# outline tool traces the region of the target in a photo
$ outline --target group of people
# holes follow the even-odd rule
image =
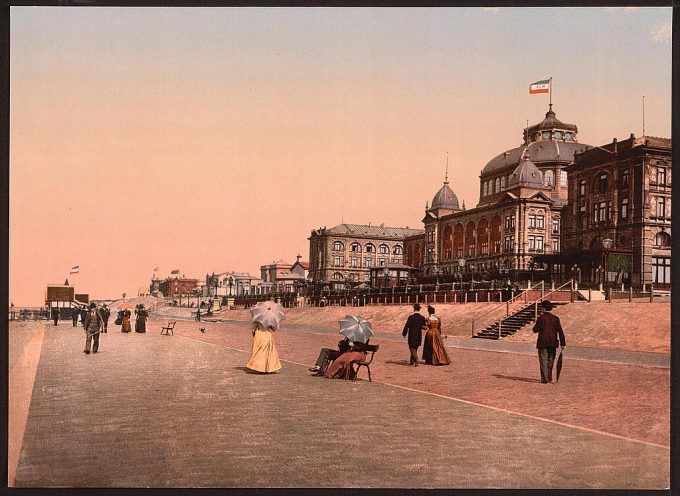
[[[428,318],[420,314],[421,306],[417,302],[413,306],[414,312],[408,318],[401,335],[407,339],[410,353],[409,362],[411,366],[417,367],[419,363],[418,348],[423,345],[422,357],[426,365],[440,366],[450,364],[451,360],[445,347],[441,332],[442,322],[431,305],[427,306]],[[557,348],[566,346],[566,341],[559,317],[551,313],[552,303],[545,299],[541,304],[544,312],[538,317],[532,331],[538,334],[536,346],[538,352],[541,383],[552,383],[552,374]],[[329,378],[353,379],[356,372],[351,364],[365,359],[368,342],[353,342],[346,338],[338,342],[338,349],[322,348],[314,366],[309,369],[314,375]],[[274,344],[273,334],[275,330],[275,326],[265,326],[255,321],[253,329],[253,343],[251,357],[247,364],[247,368],[262,373],[274,373],[281,369],[281,363]]]
[[[149,314],[142,303],[135,305],[134,315],[135,313],[135,332],[140,333],[146,333],[146,321],[149,316]],[[131,321],[132,314],[129,309],[120,309],[118,312],[117,317],[114,323],[117,325],[121,325],[121,332],[126,333],[132,332]]]

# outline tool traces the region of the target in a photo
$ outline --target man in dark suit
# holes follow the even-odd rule
[[[563,349],[566,345],[565,335],[564,335],[559,318],[550,312],[552,305],[550,301],[545,300],[542,302],[543,312],[538,318],[533,328],[533,332],[538,334],[536,348],[537,346],[540,366],[541,382],[546,383],[552,382],[552,372],[556,351],[558,344]]]
[[[408,343],[410,351],[410,365],[418,367],[418,349],[422,342],[422,331],[426,323],[425,317],[420,314],[420,306],[418,302],[413,305],[414,310],[413,314],[409,316],[403,330],[402,334],[404,337],[408,336]]]
[[[103,306],[100,311],[100,314],[102,318],[103,324],[103,333],[107,333],[108,326],[108,322],[110,317],[110,311],[106,304],[103,304]]]

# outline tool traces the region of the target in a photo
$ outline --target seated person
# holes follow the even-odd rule
[[[366,347],[368,344],[368,339],[366,343],[354,342],[350,342],[352,347],[336,358],[323,375],[327,378],[355,379],[355,372],[352,366],[352,362],[364,360],[366,356]]]
[[[319,376],[324,374],[329,364],[346,351],[352,347],[352,342],[347,338],[345,338],[338,342],[338,349],[336,350],[328,348],[322,348],[317,359],[314,367],[308,369],[316,374],[313,374]]]

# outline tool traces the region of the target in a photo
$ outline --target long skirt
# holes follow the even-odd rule
[[[447,365],[452,363],[444,346],[442,337],[438,330],[434,329],[431,329],[426,332],[423,347],[423,358],[426,364],[433,365]]]
[[[126,333],[131,332],[131,328],[130,319],[129,317],[123,317],[122,320],[122,325],[121,332],[125,332]]]
[[[146,317],[138,317],[136,318],[135,327],[135,332],[142,333],[146,332],[145,326],[146,318]]]
[[[255,371],[266,373],[276,372],[282,368],[275,346],[272,331],[259,328],[255,330],[252,349],[252,355],[246,366],[248,368]]]
[[[355,373],[351,364],[354,361],[363,360],[366,355],[364,352],[358,351],[347,351],[338,357],[328,368],[324,374],[324,377],[331,378],[354,379]]]

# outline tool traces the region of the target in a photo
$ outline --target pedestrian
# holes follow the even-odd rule
[[[310,371],[315,373],[312,375],[320,376],[324,375],[329,364],[336,359],[346,351],[347,351],[352,347],[352,343],[347,337],[338,342],[338,349],[322,348],[317,359],[314,367],[309,368]]]
[[[72,309],[72,321],[73,327],[77,327],[79,311],[79,310],[77,307]]]
[[[427,306],[428,316],[426,320],[427,331],[425,335],[423,347],[423,358],[426,364],[431,365],[449,365],[451,361],[445,348],[441,333],[441,321],[435,313],[435,308],[429,305]]]
[[[197,309],[196,316],[196,321],[200,322],[201,320],[201,316],[200,305]]]
[[[131,328],[130,321],[131,314],[130,310],[126,309],[125,308],[122,312],[122,325],[121,332],[127,333],[131,332]]]
[[[86,308],[86,307],[83,306],[80,311],[81,323],[84,328],[86,325],[86,320],[88,312]]]
[[[96,305],[93,301],[89,307],[85,328],[86,336],[86,342],[84,352],[86,354],[90,354],[90,348],[92,344],[92,353],[95,354],[98,352],[99,342],[99,334],[103,328],[103,322],[101,314],[97,309]]]
[[[253,335],[253,341],[251,358],[246,365],[247,368],[262,373],[272,373],[276,372],[282,368],[274,343],[273,335],[275,328],[272,326],[265,326],[258,322],[254,322]]]
[[[541,379],[541,383],[548,383],[552,382],[552,370],[558,344],[563,350],[566,345],[565,336],[559,318],[550,312],[552,308],[552,303],[545,299],[541,304],[543,309],[543,313],[538,318],[533,328],[533,332],[538,334],[536,347],[538,351]]]
[[[108,308],[106,304],[103,304],[103,306],[100,312],[103,322],[103,331],[101,332],[107,333],[108,323],[110,316],[111,313],[109,308]]]
[[[143,304],[140,304],[136,311],[135,332],[140,333],[145,333],[146,331],[145,326],[146,320],[148,317],[148,313],[145,309]]]
[[[410,353],[410,365],[417,367],[418,365],[418,348],[420,347],[422,340],[422,331],[426,324],[425,318],[419,313],[421,308],[420,303],[416,303],[413,305],[414,313],[408,317],[407,321],[404,327],[402,335],[405,337],[408,336],[408,342]]]
[[[60,316],[60,313],[58,308],[53,308],[52,312],[52,316],[54,323],[55,327],[56,325],[57,327]]]
[[[354,369],[352,364],[357,361],[363,361],[366,356],[366,348],[368,344],[368,339],[366,343],[354,342],[349,341],[349,348],[336,358],[323,374],[325,378],[338,378],[352,380],[356,378],[356,372]]]

